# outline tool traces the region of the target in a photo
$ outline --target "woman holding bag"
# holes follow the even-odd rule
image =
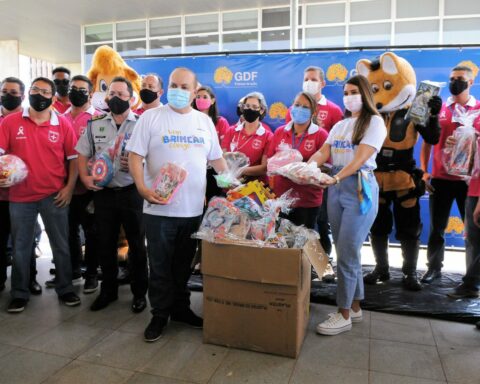
[[[386,136],[386,127],[375,107],[370,86],[365,77],[358,75],[349,79],[344,86],[344,104],[349,117],[337,123],[332,129],[324,145],[310,160],[321,166],[331,157],[333,166],[333,178],[323,186],[328,187],[328,213],[337,255],[337,274],[338,278],[337,295],[338,313],[330,314],[328,319],[317,326],[317,333],[324,335],[334,335],[350,330],[353,322],[362,321],[360,302],[364,297],[363,279],[361,264],[361,248],[375,219],[378,208],[378,186],[373,171],[376,167],[375,156],[382,146]]]

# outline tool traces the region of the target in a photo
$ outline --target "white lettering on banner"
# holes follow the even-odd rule
[[[255,81],[257,77],[258,73],[259,72],[235,72],[234,77],[236,81]]]

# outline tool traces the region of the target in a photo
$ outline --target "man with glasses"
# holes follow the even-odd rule
[[[53,104],[53,109],[59,114],[64,114],[68,109],[71,105],[69,98],[68,93],[70,78],[71,71],[64,67],[57,67],[52,70],[52,75],[56,88],[56,99]]]
[[[98,263],[95,251],[96,246],[94,236],[93,214],[88,213],[87,208],[92,201],[93,197],[93,191],[88,191],[83,185],[79,179],[77,180],[69,210],[69,242],[73,280],[77,280],[81,278],[81,268],[82,250],[79,231],[80,224],[82,226],[85,237],[85,260],[87,268],[84,289],[84,293],[91,293],[96,291],[98,287],[97,272]],[[69,109],[62,115],[71,123],[77,139],[81,136],[87,126],[88,121],[101,114],[91,104],[91,99],[93,92],[93,85],[88,77],[81,75],[76,75],[71,80],[68,95],[71,105]],[[46,286],[50,288],[55,287],[55,278],[46,282]]]
[[[141,85],[140,97],[142,101],[142,106],[135,111],[136,114],[140,116],[144,111],[164,105],[160,102],[160,98],[163,93],[163,82],[162,78],[158,75],[153,73],[149,73],[143,77]]]
[[[117,245],[121,224],[124,228],[129,247],[129,262],[131,282],[131,289],[134,297],[131,307],[133,312],[138,313],[144,310],[146,306],[147,278],[147,264],[145,244],[145,233],[142,215],[143,200],[136,188],[128,169],[128,158],[124,148],[135,128],[137,117],[130,109],[134,101],[132,83],[123,77],[115,77],[110,84],[106,99],[110,112],[93,118],[80,138],[76,148],[79,154],[79,175],[86,188],[95,192],[93,197],[95,210],[95,218],[97,253],[103,274],[103,279],[100,293],[89,309],[96,312],[106,307],[118,298],[118,285],[117,276],[118,272]],[[116,141],[120,158],[120,169],[115,170],[113,178],[109,184],[103,188],[97,186],[88,171],[88,162],[91,157],[104,152],[108,152]]]
[[[56,268],[57,283],[55,288],[60,300],[68,306],[80,305],[80,298],[73,292],[71,267],[68,243],[68,209],[77,176],[77,155],[75,151],[76,138],[70,123],[63,117],[59,116],[50,109],[55,93],[55,85],[50,79],[39,77],[33,81],[29,93],[30,107],[5,117],[0,126],[0,155],[6,153],[18,156],[26,163],[29,173],[25,181],[10,187],[10,208],[11,228],[14,248],[11,283],[11,300],[7,310],[12,313],[23,311],[29,299],[30,260],[37,216],[41,215],[50,243]],[[4,182],[0,181],[0,188]]]
[[[9,192],[9,188],[0,188],[0,291],[4,290],[7,277],[6,273],[8,261],[8,256],[7,252],[8,246],[8,242],[10,235],[10,223],[9,204],[8,200]],[[24,99],[25,87],[24,83],[20,79],[13,77],[7,77],[1,83],[1,91],[0,124],[6,115],[22,111],[21,103]],[[32,253],[30,265],[30,280],[29,289],[31,294],[37,295],[42,293],[42,289],[40,285],[36,280],[37,271],[36,268],[36,257],[35,253],[36,241],[34,241],[32,247]]]

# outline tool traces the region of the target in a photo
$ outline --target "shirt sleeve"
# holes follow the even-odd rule
[[[0,124],[0,155],[2,155],[8,152],[9,150],[9,130],[7,122],[6,124],[4,118],[3,120]]]
[[[336,105],[335,105],[333,110],[332,121],[332,129],[334,125],[343,119],[343,113],[341,109]]]
[[[333,144],[334,138],[334,134],[335,136],[337,130],[341,123],[341,121],[334,125],[330,131],[326,140],[325,143],[329,144],[331,147]]]
[[[223,149],[223,143],[222,143],[226,136],[229,130],[229,125],[228,121],[224,118],[220,116],[217,122],[217,124],[216,128],[219,138],[219,142]]]
[[[266,154],[268,158],[272,157],[276,152],[277,142],[278,144],[279,138],[279,137],[284,129],[285,126],[282,126],[278,128],[277,129],[271,138],[268,147]]]
[[[273,133],[267,131],[265,134],[266,136],[264,149],[263,154],[263,156],[267,156],[268,158],[268,155],[273,138]]]
[[[325,129],[321,128],[319,128],[319,130],[317,138],[317,149],[320,149],[322,146],[326,141],[329,135],[327,131]]]
[[[221,144],[221,147],[224,151],[229,152],[230,152],[230,145],[234,135],[235,130],[234,126],[232,126],[228,128],[226,132],[223,140]]]
[[[140,156],[145,157],[148,153],[148,149],[150,140],[151,130],[151,120],[150,115],[153,113],[157,113],[157,111],[150,111],[152,112],[142,114],[136,123],[131,137],[128,142],[125,149],[130,152],[136,153]]]
[[[214,125],[210,118],[208,118],[208,122],[210,131],[211,131],[212,143],[210,150],[207,156],[207,160],[209,161],[216,160],[222,158],[223,154],[223,152],[220,146],[218,136]]]
[[[374,148],[379,152],[385,140],[387,133],[386,129],[385,124],[382,118],[378,116],[372,116],[369,126],[365,133],[363,138],[359,144],[365,144],[370,146]]]
[[[68,161],[69,160],[75,159],[79,156],[75,148],[77,143],[77,138],[72,126],[68,120],[64,119],[63,118],[63,123],[65,132],[64,149],[65,155]]]
[[[93,150],[91,146],[91,141],[89,137],[89,135],[91,135],[92,124],[92,120],[87,121],[87,126],[85,129],[83,133],[78,140],[78,141],[75,147],[77,153],[88,158],[92,157],[93,155]]]

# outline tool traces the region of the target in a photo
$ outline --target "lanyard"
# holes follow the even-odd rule
[[[235,140],[235,136],[233,141],[232,139],[232,143],[235,147],[235,151],[238,151],[244,147],[255,135],[255,133],[254,133],[248,137],[248,139],[242,143],[240,143],[240,139],[243,134],[243,130],[238,133],[237,140]]]
[[[306,131],[303,133],[297,146],[295,144],[295,132],[292,126],[292,149],[298,149],[301,145],[307,133],[307,131]]]

